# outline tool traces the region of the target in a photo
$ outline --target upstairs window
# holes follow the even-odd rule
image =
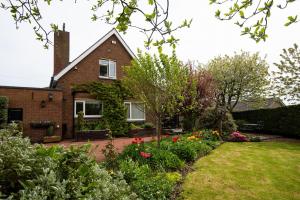
[[[100,72],[99,77],[101,78],[116,79],[116,62],[111,60],[108,60],[102,59],[99,61],[100,67]]]
[[[102,102],[95,100],[77,100],[76,99],[74,108],[75,110],[75,117],[77,117],[77,115],[79,112],[83,112],[84,113],[84,117],[92,117],[90,118],[97,117],[101,117],[103,113],[103,106]]]

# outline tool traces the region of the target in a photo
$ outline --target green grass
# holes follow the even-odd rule
[[[284,142],[263,142],[259,143],[225,143],[212,152],[212,153],[196,162],[193,167],[195,170],[186,177],[183,187],[182,199],[189,200],[200,200],[204,199],[211,200],[215,199],[226,200],[246,200],[250,199],[265,200],[300,200],[300,143]]]

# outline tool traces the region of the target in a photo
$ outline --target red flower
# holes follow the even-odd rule
[[[179,139],[179,136],[175,137],[173,137],[172,140],[175,144]]]
[[[146,159],[151,157],[152,155],[149,153],[144,152],[140,152],[140,154],[143,158],[147,158]]]
[[[140,137],[136,138],[134,138],[132,142],[132,144],[137,144],[144,143],[144,139]]]

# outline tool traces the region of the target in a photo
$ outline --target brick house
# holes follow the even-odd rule
[[[64,138],[74,138],[74,124],[78,111],[83,111],[84,117],[94,119],[101,118],[101,113],[105,106],[87,93],[77,93],[72,90],[72,87],[79,84],[88,83],[92,81],[100,81],[105,83],[109,83],[113,80],[119,80],[124,76],[122,66],[130,65],[131,61],[135,56],[118,32],[114,28],[71,62],[69,62],[69,32],[64,31],[59,31],[54,34],[54,72],[50,82],[50,88],[27,88],[0,86],[0,96],[7,96],[9,100],[9,119],[14,120],[13,108],[20,111],[17,120],[22,120],[24,127],[24,134],[28,136],[34,141],[41,141],[43,136],[44,132],[31,126],[33,121],[51,121],[55,122],[54,134],[62,136]],[[143,104],[133,101],[126,101],[125,104],[128,109],[128,121],[146,121],[146,116]]]

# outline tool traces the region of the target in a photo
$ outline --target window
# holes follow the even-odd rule
[[[130,121],[141,121],[145,120],[145,107],[144,103],[136,102],[125,102],[125,106],[127,109],[127,120]]]
[[[17,121],[23,121],[23,109],[21,108],[9,108],[8,111],[8,122]]]
[[[102,59],[99,61],[100,67],[100,78],[105,78],[116,79],[116,62],[111,60],[106,60]]]
[[[76,100],[75,103],[74,109],[75,117],[77,117],[77,114],[82,111],[84,113],[84,117],[101,117],[103,113],[103,106],[102,102],[95,100]]]

